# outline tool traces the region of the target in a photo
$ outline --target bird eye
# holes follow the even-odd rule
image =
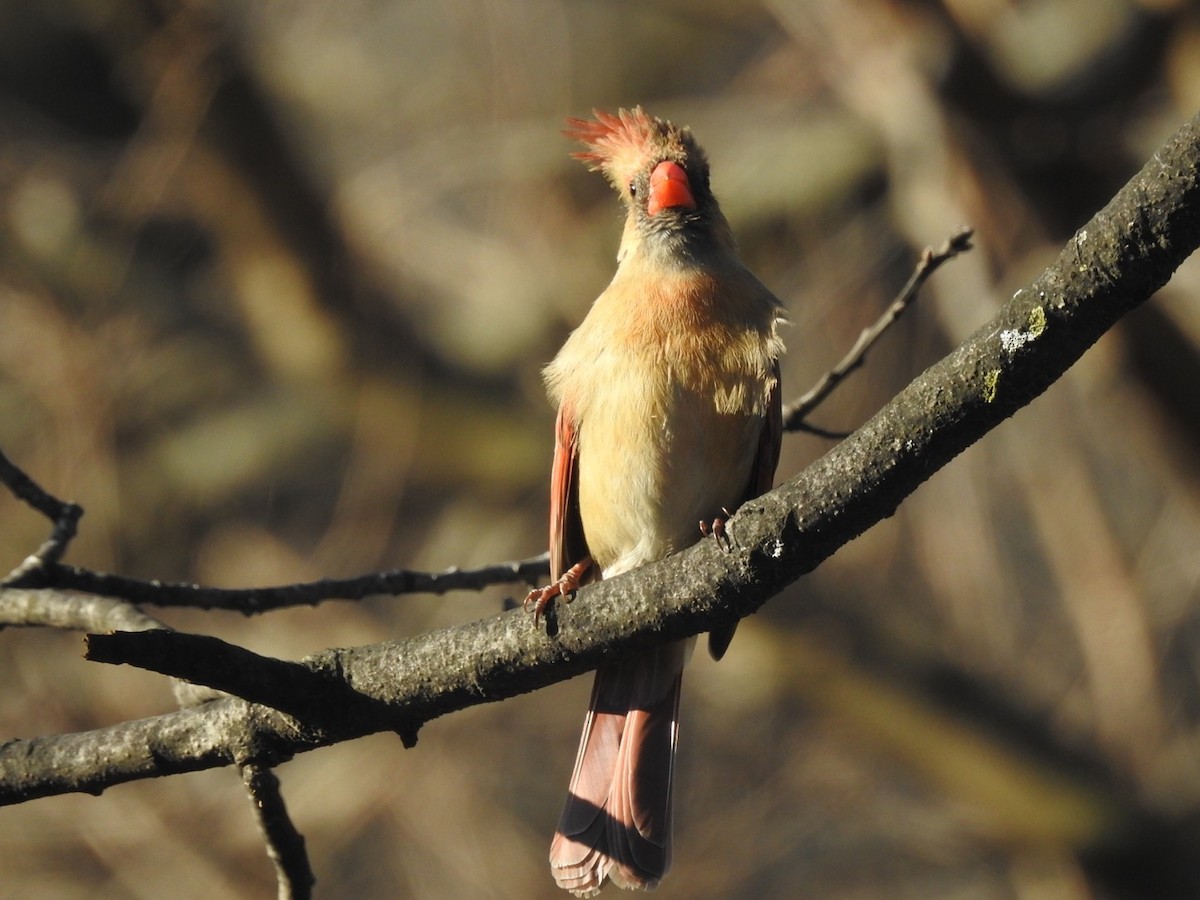
[[[637,186],[636,181],[631,181],[628,186],[630,196],[636,198],[637,194]]]

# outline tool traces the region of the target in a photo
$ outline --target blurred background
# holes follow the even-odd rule
[[[812,417],[822,428],[850,430],[985,321],[1200,105],[1200,6],[1180,0],[829,0],[620,2],[83,0],[0,2],[0,448],[52,492],[87,508],[69,562],[135,576],[230,586],[275,584],[396,567],[443,569],[531,556],[544,549],[553,418],[538,373],[613,273],[621,212],[603,180],[569,159],[563,117],[636,104],[692,127],[712,159],[713,182],[750,265],[789,307],[784,396],[796,397],[842,354],[905,280],[918,252],[967,222],[979,249],[947,266],[854,378]],[[674,866],[657,897],[1062,898],[1200,896],[1200,394],[1200,266],[1190,262],[1152,302],[1122,323],[1044,396],[936,475],[893,515],[746,622],[720,666],[697,653],[685,683]],[[304,755],[277,770],[325,898],[557,897],[545,859],[572,765],[590,679],[433,721],[410,752],[387,734]],[[0,898],[274,897],[275,884],[237,774],[226,769],[33,802],[0,812]],[[83,730],[173,709],[169,684],[153,674],[83,663],[79,635],[13,628],[0,633],[0,739]],[[259,617],[162,610],[164,621],[284,657],[389,639],[493,614],[521,585],[482,592],[327,604]],[[46,536],[46,522],[0,496],[0,569],[9,570]],[[822,438],[787,436],[779,478],[790,476],[832,446]]]

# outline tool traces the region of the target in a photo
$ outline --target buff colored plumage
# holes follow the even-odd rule
[[[545,371],[550,397],[558,405],[550,532],[553,585],[530,594],[537,609],[590,579],[609,578],[682,549],[700,539],[700,527],[771,487],[781,434],[778,361],[783,349],[776,327],[781,311],[778,301],[740,262],[730,230],[709,187],[708,162],[688,130],[648,115],[640,107],[613,115],[597,111],[595,120],[570,120],[568,134],[588,147],[576,155],[608,178],[628,210],[615,277]],[[597,892],[607,877],[623,887],[653,887],[670,866],[671,808],[681,674],[691,643],[678,641],[598,670],[568,798],[550,852],[552,870],[559,885],[583,897]],[[733,635],[732,629],[710,636],[710,650],[719,658]]]

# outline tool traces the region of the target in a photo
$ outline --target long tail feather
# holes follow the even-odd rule
[[[568,796],[550,851],[551,866],[557,883],[581,897],[597,893],[607,876],[624,888],[653,888],[669,869],[671,853],[671,800],[682,670],[690,642],[673,643],[598,670]]]

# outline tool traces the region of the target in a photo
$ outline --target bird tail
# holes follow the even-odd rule
[[[649,889],[657,885],[670,867],[672,790],[682,672],[691,644],[691,640],[667,644],[598,669],[568,795],[550,851],[551,866],[557,885],[582,897],[598,893],[606,876],[621,887]]]

